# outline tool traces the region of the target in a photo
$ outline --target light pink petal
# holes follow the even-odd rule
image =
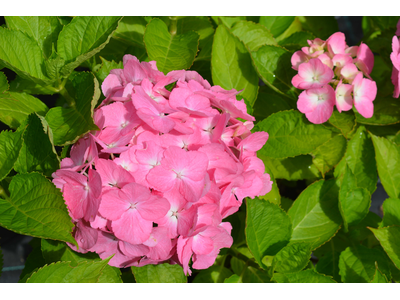
[[[118,244],[121,251],[121,252],[127,256],[136,257],[140,257],[148,254],[150,251],[149,247],[143,244],[140,244],[134,245],[124,241],[119,241]]]
[[[142,217],[142,218],[147,220],[152,221],[159,219],[165,216],[169,210],[170,208],[170,203],[164,198],[157,196],[153,195],[145,201],[140,202],[136,204],[137,209]]]
[[[352,96],[353,86],[349,84],[343,84],[340,82],[337,87],[335,93],[336,103],[335,103],[337,108],[339,112],[346,111],[350,110],[353,106],[353,100]]]
[[[296,70],[298,70],[299,65],[303,63],[308,61],[309,60],[306,54],[302,51],[296,51],[292,56],[291,58],[292,68]]]
[[[146,178],[150,185],[151,185],[156,189],[159,191],[165,192],[171,189],[174,185],[177,177],[176,178],[176,174],[174,171],[165,169],[164,167],[160,165],[161,166],[155,166],[155,167],[151,169]]]
[[[101,88],[103,93],[106,97],[110,95],[112,89],[116,87],[122,86],[120,79],[117,75],[111,74],[109,74],[105,79],[102,84]]]
[[[126,202],[126,197],[122,191],[118,189],[113,189],[105,192],[102,196],[102,200],[99,208],[99,212],[103,217],[114,221],[120,218],[124,212],[125,212],[132,206],[127,200]]]
[[[360,114],[365,118],[371,118],[373,115],[374,108],[373,103],[368,97],[364,96],[360,97],[357,97],[357,102],[355,98],[355,104],[354,102],[355,107]]]
[[[371,72],[373,68],[374,62],[374,56],[372,52],[369,47],[365,44],[361,43],[358,49],[357,56],[355,60],[355,64],[360,68],[360,70],[364,72],[364,74],[369,75]]]

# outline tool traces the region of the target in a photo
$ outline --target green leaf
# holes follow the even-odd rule
[[[0,62],[8,68],[12,70],[25,79],[31,80],[41,85],[46,85],[50,83],[49,78],[44,74],[42,70],[44,66],[44,58],[41,50],[37,42],[32,38],[20,31],[16,30],[11,30],[6,28],[0,27]]]
[[[311,40],[315,39],[315,36],[309,32],[301,31],[297,31],[299,32],[295,32],[289,36],[279,41],[279,45],[284,47],[289,50],[297,51],[303,47],[309,47],[309,45],[306,40]]]
[[[384,188],[388,195],[392,198],[400,198],[400,174],[398,171],[400,167],[400,147],[386,139],[370,134],[375,148],[377,168],[378,168],[379,177]]]
[[[41,101],[37,98],[25,93],[6,92],[1,94],[0,95],[0,120],[12,128],[18,128],[25,119],[32,113],[36,112],[39,114],[44,115],[48,111],[48,107]]]
[[[292,24],[296,17],[292,16],[261,16],[259,22],[260,24],[265,26],[271,33],[274,37],[278,37],[279,36],[286,31],[287,28]]]
[[[270,31],[264,26],[260,24],[255,23],[248,21],[240,21],[234,24],[236,25],[231,29],[232,34],[239,38],[248,48],[250,52],[258,50],[261,46],[266,45],[278,45]]]
[[[131,267],[134,276],[137,283],[186,283],[187,279],[183,272],[182,267],[176,264],[175,265],[171,265],[167,263],[162,264],[154,265],[148,265],[140,267]]]
[[[292,232],[291,242],[311,242],[316,240],[312,248],[315,249],[326,242],[333,237],[340,228],[341,218],[338,208],[338,189],[334,180],[320,180],[308,186],[299,196],[288,211],[288,215],[291,217],[293,226],[293,234]]]
[[[93,117],[93,111],[100,95],[99,85],[97,80],[93,74],[84,72],[76,72],[71,75],[65,87],[69,95],[73,100],[73,106],[67,108],[63,107],[55,107],[49,110],[46,116],[46,120],[53,132],[54,142],[55,145],[64,145],[73,143],[77,141],[81,135],[83,135],[92,130],[98,130],[98,127],[94,124]]]
[[[245,234],[248,246],[258,264],[265,269],[265,265],[261,262],[263,257],[267,255],[276,255],[289,242],[292,230],[292,226],[290,218],[288,216],[279,206],[266,201],[261,200],[256,197],[255,199],[248,199],[246,202],[247,213]]]
[[[298,272],[305,268],[309,261],[311,256],[312,247],[314,242],[296,243],[290,244],[281,249],[276,255],[273,259],[272,264],[274,271],[281,273],[291,273]]]
[[[268,157],[263,155],[259,152],[257,155],[271,171],[276,179],[285,179],[290,181],[306,179],[314,179],[322,177],[319,171],[312,161],[312,157],[309,155],[301,155],[294,157],[290,157],[282,159],[276,159]]]
[[[224,283],[241,283],[242,281],[240,277],[241,276],[239,276],[235,274],[232,275],[224,280]]]
[[[378,265],[376,262],[376,268],[374,276],[372,280],[371,279],[371,283],[389,283],[385,275],[379,270]]]
[[[203,60],[210,60],[211,58],[212,46],[214,34],[214,29],[208,17],[202,16],[194,16],[186,17],[182,16],[177,18],[177,33],[178,35],[187,33],[191,31],[194,31],[198,33],[200,37],[199,42],[199,52],[194,61]]]
[[[331,139],[327,142],[316,148],[311,154],[313,157],[313,163],[319,170],[323,176],[330,170],[340,162],[346,151],[347,141],[342,135],[336,135]]]
[[[25,33],[36,41],[43,53],[46,58],[50,57],[52,50],[52,45],[56,46],[58,36],[63,27],[57,17],[53,16],[7,16],[5,18],[8,28],[15,30],[19,30]]]
[[[352,138],[348,143],[347,150],[345,156],[345,160],[346,162],[357,179],[357,183],[358,187],[362,187],[367,189],[371,195],[376,190],[377,182],[377,173],[375,161],[375,155],[371,139],[369,137],[364,127],[365,126],[360,126]]]
[[[253,115],[256,119],[256,121],[260,121],[270,116],[271,115],[280,111],[295,109],[295,102],[272,89],[268,86],[260,86],[257,98],[253,106],[254,111]]]
[[[390,96],[382,97],[377,96],[374,102],[374,115],[370,118],[365,118],[355,111],[356,119],[358,123],[374,125],[388,125],[398,123],[400,122],[400,104],[398,100],[389,95]]]
[[[267,272],[254,267],[250,266],[243,260],[239,259],[236,257],[232,256],[230,263],[232,269],[236,274],[240,275],[240,282],[247,283],[267,283],[271,282],[271,279]]]
[[[61,76],[60,75],[61,70],[64,66],[65,64],[65,60],[56,53],[53,48],[53,51],[51,55],[45,62],[46,74],[47,72],[48,77],[49,77],[54,80],[59,80]]]
[[[339,113],[337,110],[334,110],[332,115],[329,120],[329,123],[340,130],[343,135],[347,138],[349,138],[350,133],[352,132],[355,127],[356,123],[355,120],[355,116],[353,112],[351,111]]]
[[[0,93],[2,93],[8,90],[9,88],[8,80],[7,79],[6,75],[2,72],[0,72]]]
[[[215,22],[217,25],[222,24],[226,26],[227,28],[231,28],[235,23],[240,21],[242,20],[246,20],[246,17],[244,16],[226,17],[228,16],[212,16],[212,18]]]
[[[301,22],[303,29],[312,33],[317,37],[321,39],[326,40],[333,33],[339,31],[338,23],[333,16],[302,16],[296,18]]]
[[[77,67],[82,63],[103,49],[110,39],[117,26],[122,17],[103,17],[97,16],[93,17],[85,16],[77,16],[67,25],[62,30],[59,35],[57,45],[57,51],[60,57],[64,59],[66,64],[61,70],[61,74],[66,77]]]
[[[0,133],[0,181],[4,179],[9,173],[13,169],[14,165],[18,158],[21,147],[22,147],[23,141],[22,134],[23,136],[24,129],[14,132],[5,130]]]
[[[46,238],[64,241],[76,244],[75,240],[71,235],[73,224],[67,210],[64,200],[60,191],[49,181],[42,175],[38,173],[31,173],[29,174],[21,174],[14,176],[9,186],[11,197],[4,199],[0,199],[0,222],[1,226],[18,233],[42,238]]]
[[[23,137],[24,141],[17,160],[14,167],[15,170],[20,173],[29,173],[33,171],[37,171],[51,178],[51,174],[60,168],[60,162],[53,145],[51,129],[44,118],[32,113],[28,118],[26,124],[27,124],[27,128],[24,133]]]
[[[143,41],[143,37],[147,23],[144,17],[138,16],[124,16],[120,22],[117,29],[113,34],[113,38],[121,41],[126,44],[144,48],[145,46]]]
[[[261,47],[256,51],[251,53],[252,59],[258,74],[265,84],[269,86],[276,91],[281,93],[295,100],[298,96],[298,91],[291,83],[292,78],[297,74],[295,70],[292,69],[291,60],[292,53],[281,46],[267,45]]]
[[[25,93],[37,95],[52,95],[56,93],[54,89],[55,88],[49,87],[51,86],[46,87],[36,83],[35,82],[28,79],[23,78],[17,75],[15,79],[14,80],[10,82],[10,92]]]
[[[69,262],[59,262],[44,266],[37,271],[32,274],[30,278],[28,278],[27,283],[94,283],[99,282],[100,277],[107,264],[110,258],[105,260],[96,262],[83,262],[75,266],[71,266]]]
[[[390,277],[390,272],[388,263],[384,254],[381,250],[377,249],[371,249],[361,245],[356,245],[348,248],[340,254],[339,266],[340,270],[339,272],[341,276],[343,282],[350,283],[367,283],[373,280],[375,272],[375,262],[377,262],[380,268],[384,274]]]
[[[369,228],[373,233],[378,240],[389,257],[398,269],[400,270],[400,227],[395,225],[376,229],[373,228]],[[381,271],[383,271],[381,264],[378,263]]]
[[[270,175],[270,179],[272,182],[272,188],[270,192],[263,196],[259,196],[259,199],[261,199],[269,201],[272,203],[279,205],[280,205],[281,196],[280,195],[278,186],[273,174],[270,170],[268,166],[265,166],[265,173],[267,173]]]
[[[314,270],[309,269],[307,270],[302,271],[295,273],[291,273],[285,274],[275,273],[272,279],[279,283],[335,283],[335,282],[331,277],[323,275],[318,273]]]
[[[318,147],[326,142],[333,136],[332,132],[321,125],[316,125],[309,122],[304,115],[297,111],[292,110],[290,111],[284,111],[273,114],[266,119],[256,124],[253,131],[264,131],[268,133],[269,137],[268,141],[259,152],[261,154],[273,158],[285,158],[310,153]]]
[[[383,216],[382,223],[381,227],[391,226],[392,225],[396,225],[400,226],[400,199],[389,198],[384,201],[382,206],[383,210]]]
[[[365,218],[368,213],[369,209],[371,205],[371,196],[368,191],[364,188],[358,187],[356,178],[350,168],[346,164],[346,169],[340,189],[339,196],[339,208],[343,219],[345,232],[347,232],[349,226],[358,224],[361,220]]]
[[[341,282],[341,279],[339,273],[339,266],[338,264],[339,260],[340,252],[334,250],[327,253],[323,256],[319,258],[318,262],[315,267],[316,271],[319,273],[331,276],[337,282]]]
[[[201,270],[198,275],[194,278],[193,283],[222,283],[229,277],[233,274],[232,271],[227,268],[223,266],[215,265],[212,266],[205,270]]]
[[[80,253],[73,250],[64,243],[58,241],[42,239],[41,242],[41,249],[46,265],[54,262],[61,261],[69,262],[70,266],[74,267],[78,265],[83,262],[102,261],[97,254],[93,252],[89,252],[85,254]],[[121,273],[119,268],[113,267],[109,265],[106,265],[102,272],[98,282],[111,283],[123,283],[120,277]]]
[[[159,19],[155,18],[150,21],[146,28],[144,35],[144,41],[148,55],[150,60],[156,61],[158,70],[166,74],[173,70],[188,69],[192,65],[198,50],[199,38],[199,34],[193,31],[188,32],[184,34],[178,34],[175,32],[170,33],[165,23]]]
[[[211,61],[212,71],[212,76],[214,85],[219,85],[223,88],[228,90],[232,89],[243,90],[239,95],[245,97],[252,106],[257,97],[259,78],[251,63],[251,57],[247,50],[241,41],[236,37],[224,26],[220,25],[216,31],[212,48],[212,57]]]

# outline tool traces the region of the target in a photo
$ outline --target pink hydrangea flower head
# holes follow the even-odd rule
[[[256,155],[267,141],[269,133],[263,132],[252,133],[255,118],[248,114],[245,101],[235,99],[240,92],[234,89],[228,91],[218,86],[212,86],[195,71],[175,70],[165,75],[157,69],[156,62],[141,62],[131,54],[123,57],[123,69],[113,69],[101,85],[105,99],[94,112],[94,121],[100,130],[88,133],[71,148],[71,156],[61,161],[61,169],[53,173],[53,183],[61,190],[74,224],[73,234],[79,245],[79,249],[69,243],[71,248],[82,253],[95,252],[103,259],[114,255],[109,264],[118,268],[168,262],[181,265],[187,275],[191,273],[190,268],[205,269],[213,264],[221,248],[230,247],[233,241],[231,235],[232,226],[222,220],[239,210],[244,198],[264,195],[272,189],[272,183],[263,163]],[[317,75],[323,77],[326,67],[319,59],[311,63]],[[324,48],[323,41],[316,39],[309,45],[314,54]],[[303,53],[304,62],[299,67],[310,59]],[[170,91],[166,86],[175,83]]]
[[[335,104],[335,91],[330,85],[326,85],[320,88],[309,89],[301,93],[298,100],[297,105],[300,112],[304,113],[309,121],[315,124],[320,124],[325,122],[329,119],[333,112],[333,108]]]
[[[333,71],[329,67],[324,64],[318,59],[311,59],[309,62],[301,64],[299,67],[299,74],[295,75],[292,80],[292,84],[297,88],[302,89],[318,88],[324,86],[332,80],[333,76]]]

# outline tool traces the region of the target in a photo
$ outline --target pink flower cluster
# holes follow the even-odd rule
[[[359,46],[348,47],[345,41],[345,35],[340,32],[336,32],[325,41],[318,38],[312,41],[308,40],[309,47],[303,47],[302,50],[294,53],[291,59],[293,69],[297,70],[298,74],[293,77],[292,84],[297,88],[305,90],[299,96],[297,106],[300,112],[304,113],[309,121],[316,124],[320,124],[326,122],[332,114],[335,104],[339,112],[351,110],[354,105],[357,110],[363,117],[368,118],[372,117],[373,113],[373,102],[376,96],[377,90],[376,82],[372,81],[370,76],[374,63],[374,57],[372,52],[367,45],[363,43]]]
[[[394,90],[393,97],[395,98],[399,98],[400,94],[400,75],[399,77],[400,68],[400,19],[397,24],[397,29],[395,35],[392,40],[392,51],[393,51],[390,56],[393,66],[391,79],[394,86]]]
[[[238,210],[244,198],[264,195],[271,190],[272,184],[262,161],[256,156],[256,152],[266,143],[269,135],[265,132],[251,133],[254,117],[247,114],[245,102],[236,100],[237,90],[225,90],[218,86],[212,86],[195,71],[173,71],[165,75],[157,70],[155,62],[139,62],[135,56],[125,55],[123,61],[124,68],[112,70],[101,86],[106,98],[94,113],[95,124],[101,129],[88,134],[71,147],[70,156],[62,160],[60,169],[53,174],[53,182],[62,192],[71,217],[75,225],[73,234],[79,246],[70,245],[74,250],[84,253],[90,251],[98,253],[102,259],[114,255],[109,264],[117,267],[140,266],[165,262],[182,264],[185,274],[191,274],[189,263],[191,259],[195,269],[205,269],[213,264],[221,248],[232,246],[231,224],[222,220]],[[175,83],[170,92],[165,86]]]

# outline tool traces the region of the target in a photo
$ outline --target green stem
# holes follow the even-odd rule
[[[228,253],[234,257],[235,257],[246,262],[248,265],[258,269],[260,269],[260,266],[255,262],[233,248],[229,248],[228,251]]]
[[[177,31],[177,21],[178,17],[169,17],[170,20],[169,31],[172,36],[176,35]]]

